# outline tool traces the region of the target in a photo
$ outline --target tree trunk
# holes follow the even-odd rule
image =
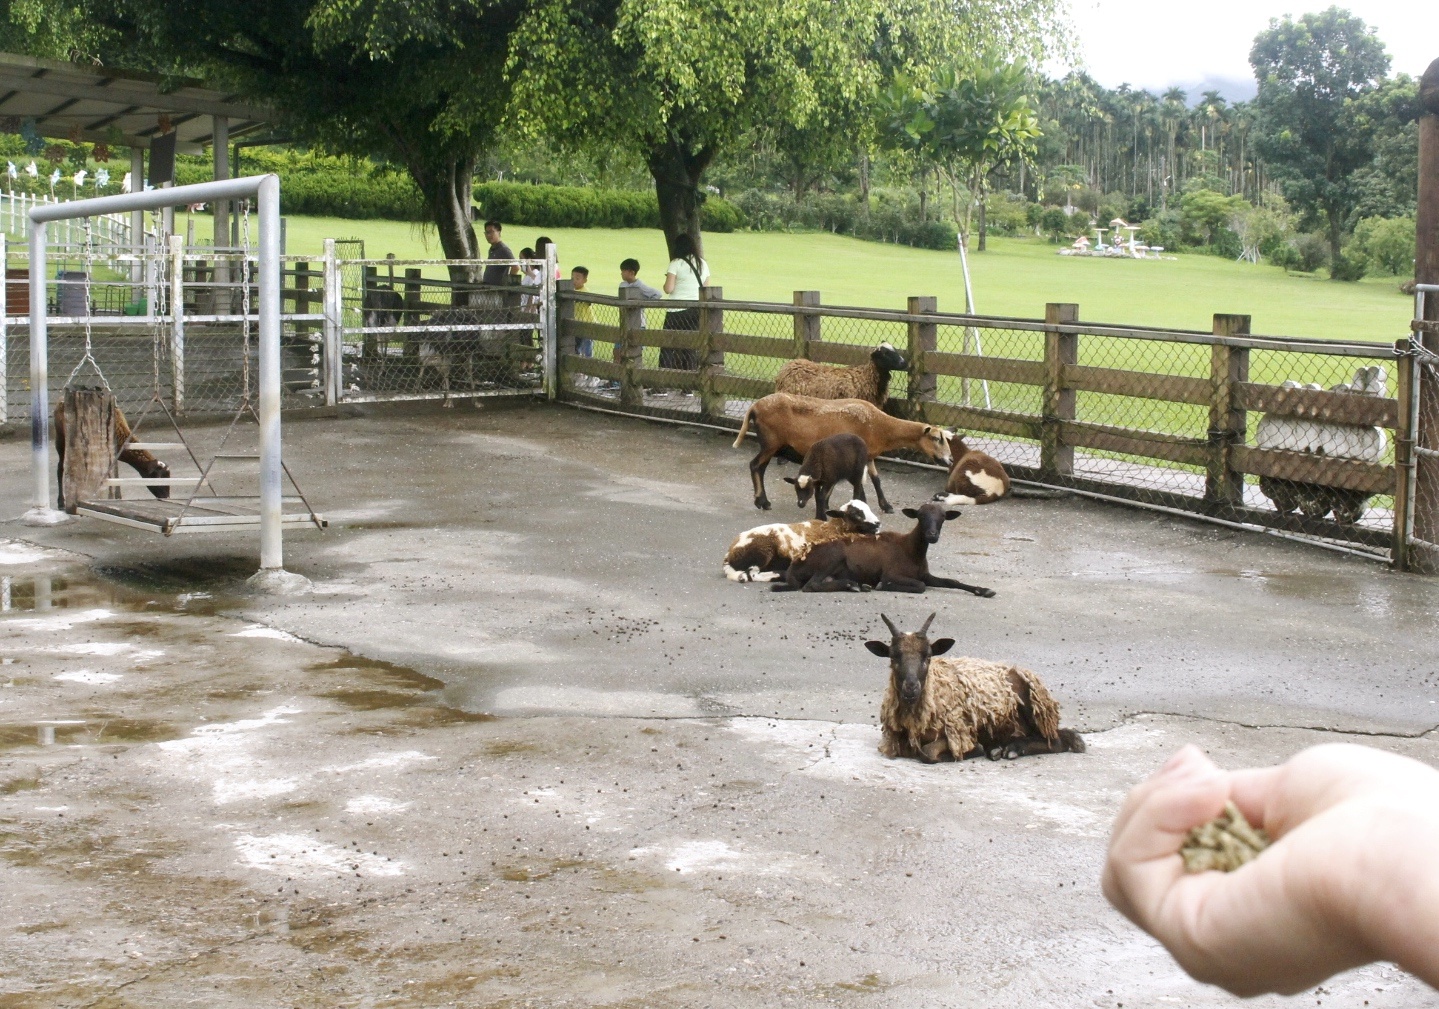
[[[409,166],[409,171],[424,197],[437,231],[444,258],[454,260],[480,260],[482,255],[473,225],[471,209],[472,198],[471,179],[476,158],[471,156],[445,162],[435,166]],[[459,264],[448,267],[451,281],[461,284],[473,284],[477,281],[478,265]],[[452,305],[468,304],[470,292],[457,288],[452,291]]]
[[[860,190],[860,199],[863,216],[868,217],[870,209],[870,163],[867,151],[860,150],[858,156],[858,171]]]
[[[668,254],[673,258],[675,251],[674,243],[679,234],[688,234],[694,243],[697,254],[703,255],[700,208],[702,203],[700,187],[704,173],[714,154],[706,148],[693,153],[684,145],[672,140],[667,143],[652,148],[647,154],[647,163],[656,187],[661,227],[665,236]]]
[[[927,222],[928,202],[927,179],[927,171],[921,170],[919,174],[920,185],[919,190],[919,200],[920,220],[922,224]]]
[[[986,197],[981,193],[977,206],[978,216],[977,224],[978,230],[978,240],[977,251],[982,252],[986,251],[987,246],[986,209]]]

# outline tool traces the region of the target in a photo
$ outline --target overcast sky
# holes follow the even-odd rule
[[[1321,10],[1330,5],[1329,0],[1208,0],[1200,4],[1177,3],[1172,0],[1069,0],[1088,72],[1103,85],[1112,87],[1124,82],[1153,91],[1174,85],[1191,86],[1204,81],[1236,83],[1223,89],[1227,97],[1246,98],[1253,92],[1252,72],[1246,58],[1255,35],[1267,27],[1269,18]],[[1354,0],[1340,4],[1377,30],[1393,60],[1393,69],[1419,76],[1433,59],[1439,58],[1439,0]],[[1248,94],[1228,95],[1228,91],[1247,88]]]

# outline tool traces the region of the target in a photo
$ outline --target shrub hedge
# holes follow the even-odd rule
[[[657,196],[651,192],[518,183],[488,182],[475,186],[475,198],[484,217],[524,225],[579,228],[656,228],[660,225]],[[717,197],[709,197],[701,207],[702,228],[711,232],[731,232],[744,226],[744,216],[734,204]]]

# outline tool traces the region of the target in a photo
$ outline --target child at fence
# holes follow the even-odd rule
[[[1158,939],[1192,977],[1245,997],[1271,992],[1294,995],[1336,973],[1375,961],[1392,961],[1433,986],[1439,986],[1439,771],[1417,760],[1353,744],[1329,744],[1306,749],[1278,767],[1223,772],[1192,744],[1181,749],[1157,773],[1131,790],[1115,822],[1102,882],[1105,895],[1118,910]],[[1237,871],[1186,873],[1179,852],[1188,831],[1216,817],[1231,800],[1247,818],[1275,838],[1271,846]]]
[[[639,279],[640,263],[636,258],[625,258],[620,265],[621,282],[618,286],[621,292],[627,289],[636,289],[642,299],[648,301],[662,299],[664,293]],[[613,359],[616,364],[622,363],[622,348],[616,343],[613,352]],[[644,328],[644,314],[642,310],[638,315],[640,328]],[[619,382],[610,382],[606,388],[613,390],[619,387]]]
[[[589,272],[585,266],[575,266],[571,272],[572,291],[579,293],[583,293],[588,280]],[[589,323],[593,321],[593,314],[592,305],[587,302],[575,302],[573,318],[578,322]],[[588,357],[593,357],[593,340],[585,336],[576,342],[576,351],[579,356]]]

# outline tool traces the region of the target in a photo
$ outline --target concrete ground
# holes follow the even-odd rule
[[[784,596],[723,580],[718,564],[731,537],[761,520],[803,518],[771,467],[772,514],[754,512],[742,453],[724,435],[566,409],[496,405],[352,411],[286,421],[286,459],[333,527],[287,537],[287,566],[315,581],[310,596],[259,599],[239,593],[256,560],[250,537],[163,538],[86,519],[52,530],[0,527],[0,1006],[769,1006],[1228,1005],[1235,999],[1194,983],[1104,903],[1096,883],[1108,825],[1125,790],[1192,739],[1228,767],[1269,763],[1321,740],[1358,740],[1439,763],[1434,622],[1439,584],[1311,547],[1071,498],[966,508],[931,554],[935,571],[996,588],[994,600],[961,594]],[[1042,673],[1090,753],[930,767],[879,758],[875,720],[887,670],[861,643],[884,634],[880,611],[911,627],[936,610],[935,633],[960,639],[959,652],[1021,662]],[[1389,966],[1348,972],[1298,1001],[1387,1008],[1433,1005],[1433,993]],[[27,444],[0,440],[0,516],[25,509]],[[916,504],[937,490],[938,474],[890,467],[885,488],[897,505]]]

